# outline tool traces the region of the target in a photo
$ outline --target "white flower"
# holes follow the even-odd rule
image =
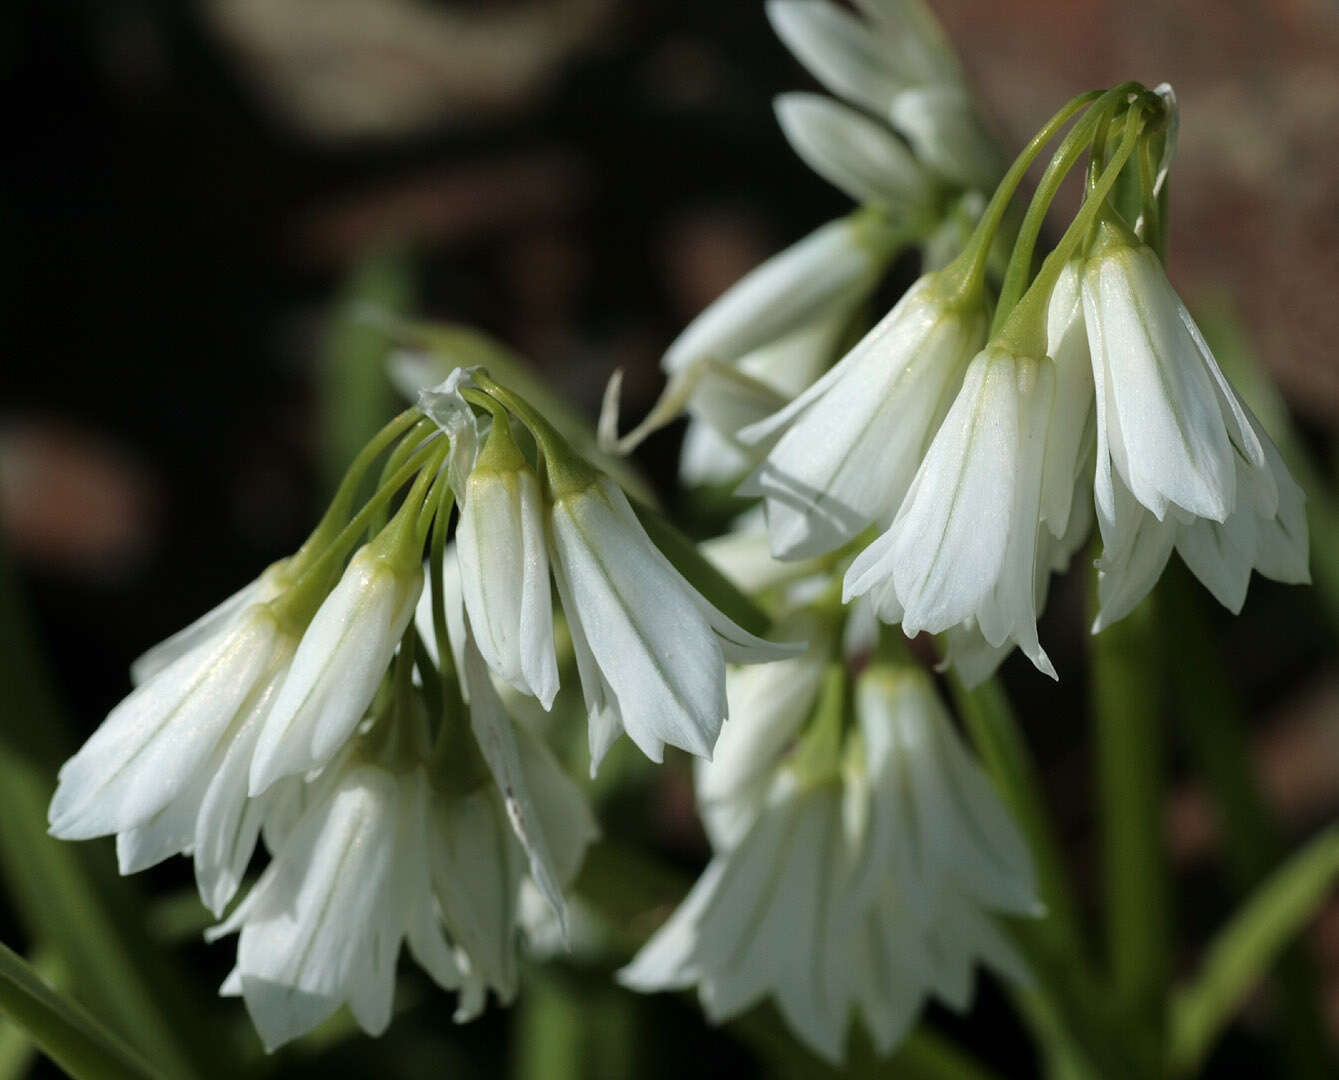
[[[1003,169],[997,150],[981,123],[959,65],[940,27],[921,3],[868,0],[862,4],[873,20],[867,23],[827,0],[771,0],[766,9],[775,31],[795,56],[833,93],[891,124],[909,140],[918,157],[941,175],[968,188],[991,188]]]
[[[930,923],[936,906],[946,893],[961,893],[985,909],[1019,915],[1041,915],[1029,854],[1021,836],[986,775],[970,757],[929,678],[919,669],[873,664],[863,672],[857,684],[856,717],[863,740],[871,797],[869,859],[895,880],[924,925]]]
[[[1238,457],[1258,470],[1265,467],[1264,451],[1234,390],[1227,382],[1188,312],[1171,286],[1155,252],[1107,222],[1084,269],[1082,293],[1097,394],[1098,442],[1096,497],[1099,508],[1110,517],[1114,508],[1112,467],[1137,501],[1161,520],[1173,506],[1193,516],[1224,522],[1236,506]]]
[[[416,551],[410,558],[398,543],[384,544],[379,539],[355,552],[340,580],[317,611],[302,638],[286,678],[261,731],[250,771],[250,791],[258,795],[281,777],[304,773],[329,761],[352,734],[372,700],[413,613],[424,581]]]
[[[1251,417],[1251,422],[1263,447],[1272,485],[1262,489],[1253,470],[1239,460],[1239,491],[1245,505],[1239,505],[1224,524],[1171,511],[1162,522],[1138,504],[1118,476],[1112,478],[1114,514],[1108,516],[1099,503],[1097,516],[1104,543],[1098,578],[1099,612],[1092,631],[1100,631],[1131,612],[1158,581],[1173,549],[1220,603],[1237,614],[1244,602],[1252,570],[1283,583],[1302,584],[1310,582],[1305,495],[1293,480],[1276,448]]]
[[[970,189],[990,190],[1003,174],[1003,164],[996,146],[983,126],[969,92],[961,84],[940,84],[908,88],[896,94],[889,107],[888,116],[892,125],[905,135],[919,158],[944,177]]]
[[[903,143],[886,128],[864,114],[824,96],[811,93],[797,92],[780,95],[775,104],[778,122],[795,152],[815,171],[859,203],[880,205],[895,221],[913,226],[928,225],[934,217],[938,186]]]
[[[739,494],[765,497],[772,550],[779,558],[797,558],[825,553],[843,545],[874,521],[890,519],[900,504],[926,448],[957,389],[966,364],[984,340],[987,315],[983,307],[947,294],[941,277],[931,274],[921,279],[839,363],[782,411],[741,433],[745,441],[780,436],[761,467],[740,487]]]
[[[549,568],[544,533],[543,500],[538,479],[503,424],[495,420],[484,448],[468,477],[455,540],[464,598],[480,651],[491,670],[519,691],[536,696],[547,711],[551,706],[559,684],[554,642]]]
[[[1099,565],[1099,612],[1095,632],[1129,613],[1155,584],[1173,548],[1220,602],[1235,612],[1242,608],[1252,568],[1277,580],[1296,583],[1309,581],[1304,497],[1279,454],[1221,372],[1200,331],[1171,286],[1156,255],[1116,224],[1107,222],[1083,271],[1082,294],[1096,390],[1097,456],[1094,499],[1104,548]]]
[[[652,543],[617,485],[602,476],[586,485],[555,490],[549,517],[549,534],[555,579],[570,629],[588,711],[593,770],[622,729],[652,761],[661,761],[665,743],[709,757],[726,713],[724,661],[744,663],[776,658],[789,652],[745,632],[701,596]]]
[[[622,984],[644,992],[697,986],[703,1008],[711,1023],[723,1023],[771,994],[790,1028],[813,1050],[835,1064],[842,1059],[850,1008],[849,996],[832,997],[829,985],[845,978],[831,968],[846,961],[846,950],[833,945],[843,937],[834,924],[845,874],[841,787],[832,782],[803,789],[788,772],[780,777],[763,812],[737,844],[716,856],[678,909],[618,976]]]
[[[1008,978],[1026,982],[1029,974],[993,920],[993,913],[1039,914],[1028,853],[988,781],[968,756],[924,673],[872,667],[859,680],[856,707],[858,733],[848,738],[839,769],[809,780],[786,768],[770,732],[755,734],[758,757],[771,768],[769,788],[750,818],[712,836],[716,855],[683,903],[618,976],[624,984],[645,992],[696,986],[708,1017],[719,1024],[771,994],[796,1036],[828,1061],[841,1062],[851,1014],[860,1011],[880,1053],[889,1053],[910,1028],[931,996],[960,1011],[970,1005],[975,965],[981,961]]]
[[[991,647],[1013,640],[1042,672],[1056,676],[1037,638],[1035,585],[1043,474],[1055,380],[1054,365],[1045,358],[1020,357],[991,345],[970,362],[962,387],[930,447],[891,527],[860,553],[847,572],[844,585],[845,599],[877,590],[881,618],[900,622],[909,637],[923,630],[938,633],[972,619]]]
[[[264,806],[248,804],[246,779],[255,740],[298,644],[268,604],[253,604],[215,632],[206,635],[152,676],[115,707],[92,737],[61,769],[49,812],[51,834],[64,839],[84,839],[116,833],[122,873],[138,871],[178,852],[195,850],[202,897],[217,911],[228,902],[253,849]]]
[[[810,717],[816,703],[833,647],[832,635],[820,620],[803,614],[789,620],[781,630],[783,637],[809,641],[806,651],[799,656],[748,667],[729,667],[726,678],[729,713],[711,760],[696,762],[695,785],[702,820],[715,849],[728,848],[747,830],[763,806],[777,768]]]
[[[463,981],[456,957],[437,920],[427,864],[425,823],[429,786],[421,767],[401,771],[352,758],[342,766],[322,798],[306,809],[251,892],[227,921],[208,932],[208,939],[239,932],[236,966],[220,992],[241,997],[268,1051],[311,1030],[343,1003],[348,1005],[359,1025],[370,1034],[379,1035],[389,1024],[394,992],[396,961],[404,940],[418,961],[444,989],[457,989]]]
[[[878,223],[867,214],[858,214],[826,224],[749,272],[704,310],[679,335],[664,355],[663,368],[671,375],[704,358],[728,363],[830,314],[834,308],[849,309],[873,287],[888,255]]]

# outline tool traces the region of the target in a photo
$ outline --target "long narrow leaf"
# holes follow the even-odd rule
[[[1308,924],[1339,877],[1339,827],[1332,827],[1311,841],[1268,879],[1220,932],[1207,951],[1198,977],[1175,997],[1171,1014],[1169,1059],[1175,1072],[1184,1076],[1195,1071],[1249,992],[1271,967],[1284,947]]]
[[[81,1006],[52,990],[26,962],[6,946],[0,943],[0,1011],[27,1033],[41,1050],[77,1080],[144,1080],[159,1075]]]

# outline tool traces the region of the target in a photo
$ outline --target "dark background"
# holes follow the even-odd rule
[[[689,317],[750,266],[847,206],[791,155],[770,114],[775,93],[812,84],[772,35],[758,3],[703,0],[499,0],[468,3],[266,0],[145,3],[9,3],[0,13],[0,95],[8,119],[0,136],[0,524],[69,716],[72,747],[126,691],[128,661],[302,541],[329,483],[320,459],[321,383],[337,296],[370,259],[390,266],[413,313],[477,324],[524,352],[566,395],[593,415],[609,372],[626,368],[626,412],[635,416],[659,390],[658,354]],[[1170,272],[1190,304],[1231,324],[1280,386],[1321,468],[1330,465],[1339,418],[1339,138],[1339,8],[1330,3],[945,1],[936,5],[1007,145],[1016,147],[1066,97],[1127,78],[1175,82],[1182,106],[1181,153],[1173,173]],[[1242,619],[1212,613],[1235,686],[1250,706],[1259,773],[1290,838],[1304,836],[1339,807],[1339,679],[1331,633],[1306,596],[1256,579]],[[1055,690],[1024,666],[1005,669],[1033,735],[1063,831],[1085,881],[1095,872],[1082,674],[1082,584],[1070,581],[1054,595],[1046,625],[1065,681]],[[1213,815],[1191,782],[1172,793],[1166,824],[1188,899],[1184,936],[1191,945],[1223,912]],[[726,1035],[707,1035],[684,1003],[631,1007],[654,1073],[654,1046],[690,1048],[707,1075],[750,1066],[747,1052]],[[504,1053],[512,1021],[496,1010],[468,1032],[437,1035],[447,1004],[435,997],[391,1034],[407,1047],[465,1046],[475,1065]],[[669,770],[638,822],[672,858],[691,868],[703,853],[681,774]],[[1026,1044],[992,990],[969,1025],[943,1019],[1003,1070],[1029,1075]],[[1266,991],[1214,1061],[1248,1076],[1271,1015]],[[1329,1024],[1339,1031],[1339,911],[1327,912],[1311,937],[1328,982]],[[672,479],[679,428],[648,442],[638,460],[666,488]],[[205,981],[223,961],[197,948]],[[148,877],[152,888],[177,882],[170,869]]]

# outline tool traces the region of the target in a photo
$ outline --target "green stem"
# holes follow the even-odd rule
[[[1193,768],[1206,787],[1219,819],[1227,870],[1237,896],[1245,896],[1282,861],[1285,848],[1253,769],[1254,754],[1241,708],[1197,594],[1198,586],[1180,566],[1170,567],[1158,589],[1159,609],[1168,637],[1177,642],[1177,661],[1171,668],[1171,688],[1177,719]],[[1335,1075],[1337,1064],[1326,1037],[1315,961],[1300,941],[1284,951],[1277,966],[1282,996],[1280,1019],[1283,1029],[1283,1050],[1292,1076],[1316,1079]]]
[[[1047,213],[1061,185],[1100,127],[1107,123],[1121,98],[1138,89],[1139,83],[1126,82],[1101,94],[1069,132],[1050,161],[1024,217],[1005,274],[991,332],[992,338],[1024,293],[1031,271],[1035,246]]]
[[[1041,150],[1076,113],[1101,96],[1100,91],[1091,91],[1079,95],[1069,101],[1039,130],[1022,150],[1000,182],[959,258],[952,265],[962,264],[964,288],[968,282],[978,283],[983,279],[993,239],[1026,172]]]
[[[1139,1040],[1140,1049],[1156,1058],[1163,1043],[1163,1026],[1173,947],[1170,922],[1172,900],[1163,839],[1164,754],[1162,728],[1159,661],[1164,652],[1152,603],[1146,602],[1123,621],[1089,638],[1093,677],[1093,703],[1106,905],[1107,944],[1116,1013],[1126,1022],[1130,1038]]]

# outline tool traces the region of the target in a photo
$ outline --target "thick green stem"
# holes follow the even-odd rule
[[[1142,1050],[1156,1056],[1161,1046],[1172,955],[1170,883],[1167,872],[1163,827],[1165,759],[1161,710],[1161,660],[1164,650],[1151,600],[1122,621],[1089,639],[1093,684],[1093,704],[1104,874],[1108,959],[1117,1013]]]
[[[1168,637],[1177,642],[1177,662],[1172,666],[1170,685],[1180,731],[1194,768],[1207,790],[1220,824],[1227,870],[1237,896],[1245,896],[1281,862],[1286,851],[1252,767],[1253,753],[1243,715],[1197,593],[1199,587],[1180,566],[1169,568],[1158,590],[1159,608]],[[1318,1079],[1334,1075],[1339,1066],[1326,1038],[1315,961],[1301,942],[1291,945],[1280,958],[1278,969],[1282,997],[1280,1015],[1284,1038],[1283,1050],[1292,1076]]]

